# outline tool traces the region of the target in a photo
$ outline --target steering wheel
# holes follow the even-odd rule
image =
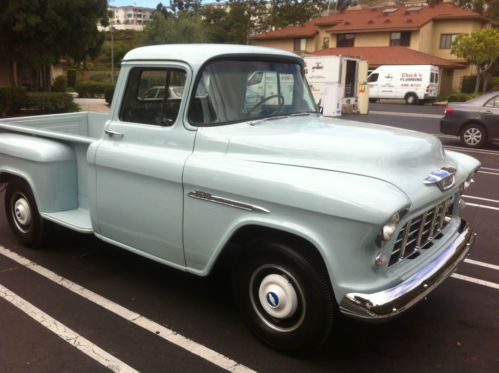
[[[284,98],[282,95],[276,94],[278,95],[272,95],[265,98],[252,107],[248,110],[247,115],[251,114],[253,111],[262,105],[266,102],[274,98],[278,98],[278,106],[274,113],[280,111],[284,103]]]

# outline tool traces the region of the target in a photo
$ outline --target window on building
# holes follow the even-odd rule
[[[350,33],[345,33],[347,34],[338,34],[337,37],[337,47],[353,47],[354,45],[355,35]]]
[[[410,46],[411,36],[411,32],[409,31],[404,31],[400,32],[391,32],[390,35],[390,46]]]
[[[329,37],[324,37],[323,40],[323,49],[328,49],[329,47]]]
[[[458,35],[459,34],[441,34],[440,39],[440,49],[450,49],[452,48],[452,44],[455,39]]]
[[[302,39],[294,39],[293,51],[297,52],[300,51],[305,51],[306,49],[306,39],[304,38],[300,38]]]

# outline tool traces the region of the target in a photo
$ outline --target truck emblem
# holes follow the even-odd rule
[[[456,169],[452,167],[442,167],[442,168],[434,171],[429,174],[422,182],[426,185],[432,185],[436,184],[442,192],[453,187],[455,183],[455,179]]]
[[[272,292],[268,292],[266,296],[267,301],[269,305],[273,308],[277,307],[279,304],[279,299],[276,293]]]

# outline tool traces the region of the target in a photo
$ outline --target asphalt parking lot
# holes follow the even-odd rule
[[[462,149],[455,138],[441,137],[446,149],[464,152],[479,159],[483,163],[476,182],[464,197],[468,205],[462,216],[471,223],[478,234],[477,242],[469,258],[458,269],[456,273],[413,310],[388,323],[369,324],[347,319],[341,319],[333,336],[323,350],[306,359],[284,355],[261,345],[241,323],[232,299],[230,285],[225,277],[199,278],[174,270],[106,244],[91,236],[78,234],[51,225],[52,238],[43,250],[31,250],[19,244],[8,227],[3,211],[3,191],[0,199],[0,372],[77,372],[122,371],[161,372],[168,371],[199,372],[224,371],[299,372],[371,372],[384,371],[499,372],[499,149],[495,144],[480,150]],[[359,119],[434,133],[436,117],[402,117],[391,114],[373,114]],[[391,108],[380,106],[374,111],[387,112]]]

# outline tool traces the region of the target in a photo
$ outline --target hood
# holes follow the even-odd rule
[[[260,121],[253,124],[245,123],[217,127],[217,133],[227,140],[226,151],[227,157],[236,157],[243,160],[319,169],[362,175],[387,181],[410,195],[415,190],[421,190],[423,185],[422,181],[431,172],[444,166],[455,166],[453,161],[446,157],[439,139],[434,136],[413,131],[378,125],[338,119],[333,119],[310,115]],[[201,130],[210,130],[208,127]]]

